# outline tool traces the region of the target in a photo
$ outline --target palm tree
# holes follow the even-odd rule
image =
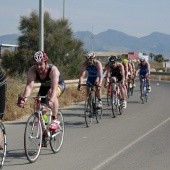
[[[149,54],[149,55],[151,59],[152,62],[152,59],[156,56],[152,53]]]

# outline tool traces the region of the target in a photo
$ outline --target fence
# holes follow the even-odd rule
[[[151,79],[155,80],[164,81],[170,81],[170,72],[151,72]],[[74,79],[76,80],[65,80],[65,82],[68,88],[69,85],[70,86],[77,86],[77,85],[79,81],[79,79]],[[40,86],[40,83],[35,83],[34,86],[33,92],[37,92]],[[86,80],[85,78],[84,81]]]

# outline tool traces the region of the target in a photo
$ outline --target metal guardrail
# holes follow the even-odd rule
[[[170,76],[170,72],[151,72],[151,75],[159,75]]]
[[[160,80],[165,80],[166,79],[165,76],[170,76],[170,72],[151,72],[151,76],[156,76],[158,81],[159,80],[162,81]],[[76,86],[78,84],[79,80],[80,79],[76,79],[72,80],[65,80],[66,85],[69,86]],[[34,86],[34,92],[37,92],[39,87],[40,87],[40,83],[35,83]],[[86,80],[85,78],[84,81]]]

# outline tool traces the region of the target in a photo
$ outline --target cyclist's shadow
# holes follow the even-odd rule
[[[24,149],[9,150],[7,148],[7,153],[4,165],[5,166],[3,167],[8,166],[10,167],[10,165],[12,170],[12,166],[22,165],[29,164],[30,164],[27,160],[25,154]],[[20,159],[21,161],[21,163],[19,163],[20,161],[16,163],[16,159]],[[22,161],[25,160],[24,162]]]

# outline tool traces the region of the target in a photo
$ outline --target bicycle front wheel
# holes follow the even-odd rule
[[[107,103],[109,107],[111,103],[111,94],[110,89],[111,91],[110,87],[111,87],[109,84],[107,91]]]
[[[30,116],[27,121],[25,129],[24,138],[24,147],[26,156],[29,161],[29,162],[33,163],[34,162],[38,159],[41,149],[42,139],[42,129],[40,120],[38,116],[38,112],[37,114],[36,112]]]
[[[60,123],[58,127],[55,132],[51,132],[51,135],[50,146],[53,152],[55,153],[59,152],[63,144],[64,138],[64,129],[65,131],[64,126],[64,119],[61,111],[59,109],[57,116],[57,118]]]
[[[118,114],[118,98],[116,94],[113,94],[112,97],[112,112],[113,118],[116,118]]]
[[[0,123],[0,169],[2,169],[5,161],[7,149],[7,140],[6,135],[5,128],[3,124],[4,123]]]
[[[102,118],[102,108],[96,108],[96,120],[98,124],[101,120]]]
[[[92,101],[90,97],[87,97],[86,101],[85,102],[84,112],[85,118],[85,122],[87,127],[90,127],[92,122],[92,116],[93,118],[92,113],[92,107],[91,109],[92,105]]]

